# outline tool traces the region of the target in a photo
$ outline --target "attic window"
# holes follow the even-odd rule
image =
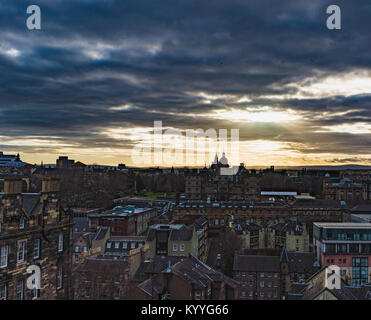
[[[24,229],[25,223],[24,219],[21,219],[20,222],[19,228],[22,229]]]

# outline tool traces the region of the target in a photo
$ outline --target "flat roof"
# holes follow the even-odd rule
[[[267,196],[271,195],[274,196],[272,195],[283,196],[297,196],[297,192],[280,191],[261,191],[261,195],[267,195]]]
[[[322,223],[318,222],[314,222],[313,224],[321,228],[331,228],[335,229],[340,228],[352,229],[356,228],[367,229],[371,229],[371,223],[351,223],[353,222],[346,223],[326,222]]]

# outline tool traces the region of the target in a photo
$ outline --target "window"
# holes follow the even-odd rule
[[[34,242],[34,259],[36,259],[40,258],[40,239],[35,239]]]
[[[135,242],[131,242],[131,249],[135,249]]]
[[[178,245],[177,244],[173,244],[173,251],[178,251]]]
[[[7,296],[7,287],[4,283],[4,285],[1,285],[0,288],[0,300],[6,300]]]
[[[186,245],[182,244],[180,246],[180,251],[185,251],[185,246]]]
[[[19,300],[23,300],[24,286],[24,281],[25,280],[21,279],[17,281],[16,294],[16,299]]]
[[[115,287],[114,290],[114,299],[119,299],[120,297],[120,293],[119,288]]]
[[[18,247],[17,262],[20,263],[24,262],[25,255],[26,241],[19,241],[18,243]]]
[[[20,222],[19,228],[22,229],[24,229],[25,223],[24,219],[21,219]]]
[[[8,247],[6,244],[5,246],[1,246],[1,250],[0,263],[0,268],[2,268],[7,267],[8,257]]]
[[[78,253],[79,251],[79,246],[75,246],[75,253]]]
[[[57,272],[57,289],[61,289],[63,286],[63,271],[61,266],[59,266]]]
[[[111,242],[107,242],[107,248],[110,249],[112,244]]]
[[[83,252],[86,253],[88,251],[86,246],[83,247]]]
[[[260,281],[260,287],[264,287],[264,281]]]
[[[77,253],[75,256],[75,262],[77,263],[79,260],[79,256]]]
[[[120,242],[115,242],[115,249],[118,249],[120,244]]]
[[[63,240],[64,236],[63,238],[63,233],[60,233],[58,239],[58,252],[62,252],[63,250]]]
[[[86,285],[85,290],[85,297],[89,297],[90,295],[90,289],[89,285]]]
[[[201,291],[195,291],[195,297],[194,295],[195,299],[196,300],[201,300]]]
[[[128,243],[127,242],[123,242],[123,248],[126,249],[127,249],[128,245]]]

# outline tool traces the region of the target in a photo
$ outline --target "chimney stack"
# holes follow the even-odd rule
[[[44,178],[42,182],[42,193],[56,193],[60,191],[60,180],[56,178]]]
[[[7,195],[17,195],[22,193],[23,180],[19,178],[11,179],[5,179],[4,182],[4,194]]]

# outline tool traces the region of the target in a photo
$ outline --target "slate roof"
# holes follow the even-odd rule
[[[171,269],[171,273],[175,274],[184,280],[196,286],[204,288],[208,287],[209,282],[216,284],[221,284],[223,281],[229,285],[235,288],[238,286],[238,282],[226,276],[220,272],[210,267],[192,255],[189,256],[189,257],[181,261],[174,265]]]
[[[94,239],[95,240],[102,240],[104,239],[106,235],[109,230],[109,228],[107,227],[101,227],[98,231]]]
[[[138,268],[134,277],[135,280],[141,280],[145,279],[152,274],[158,274],[167,269],[170,261],[170,266],[172,266],[182,260],[186,258],[185,257],[173,256],[154,256],[152,259],[142,262]]]
[[[191,226],[182,225],[176,228],[174,228],[174,225],[169,225],[169,228],[166,230],[169,230],[169,238],[167,239],[174,241],[188,241],[192,239],[194,228],[195,227]],[[152,241],[154,240],[156,235],[156,231],[164,231],[167,229],[156,229],[152,227],[150,227],[148,231],[146,240],[148,241]]]
[[[342,206],[340,202],[341,201],[335,200],[315,199],[299,199],[294,202],[292,206],[294,207],[292,208],[344,208],[343,204]]]
[[[124,273],[128,267],[128,263],[127,259],[111,259],[106,257],[96,258],[88,258],[84,261],[82,265],[78,267],[78,271],[88,272],[108,274],[113,273],[117,274],[118,273]]]
[[[29,195],[23,194],[22,197],[22,202],[23,208],[27,216],[29,216],[29,217],[39,211],[35,209],[38,207],[40,207],[40,195]]]
[[[234,261],[234,271],[247,272],[280,272],[280,256],[273,256],[251,255],[244,255],[236,254]]]

